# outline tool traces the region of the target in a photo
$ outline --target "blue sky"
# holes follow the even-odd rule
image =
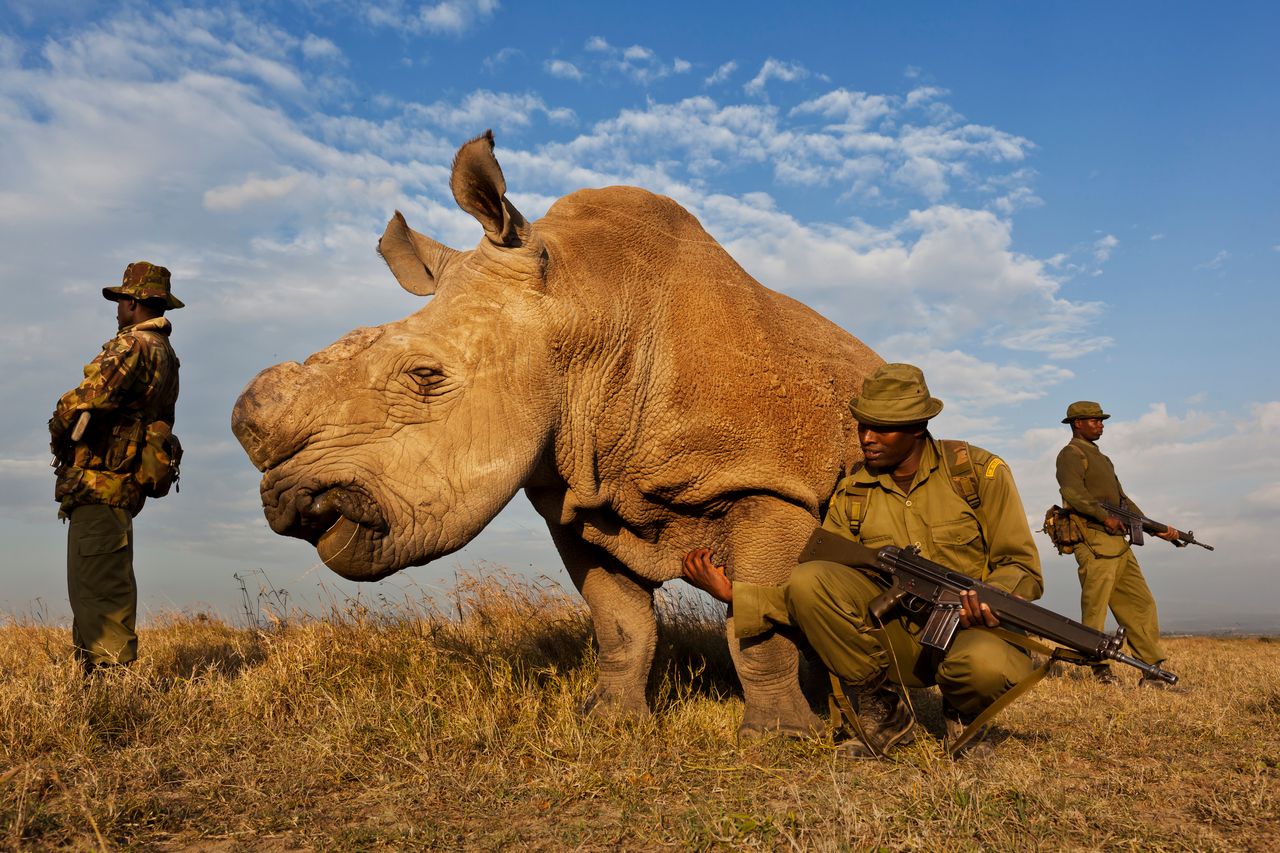
[[[448,164],[458,144],[492,126],[512,199],[531,218],[579,186],[635,183],[683,202],[756,278],[813,306],[893,359],[919,363],[947,407],[934,432],[977,442],[1008,458],[1033,520],[1056,498],[1051,459],[1068,435],[1058,421],[1070,400],[1099,399],[1114,416],[1102,445],[1143,507],[1219,546],[1214,554],[1151,546],[1140,552],[1168,628],[1280,627],[1272,584],[1271,529],[1280,510],[1280,383],[1274,376],[1280,231],[1274,141],[1280,134],[1279,14],[1270,3],[865,4],[601,3],[359,2],[168,4],[7,2],[0,24],[0,279],[8,309],[0,319],[6,401],[0,420],[0,611],[65,616],[63,527],[56,521],[44,423],[55,400],[114,329],[113,310],[97,293],[139,257],[169,265],[187,309],[173,315],[184,377],[177,429],[188,449],[181,493],[149,506],[136,523],[143,613],[211,607],[232,613],[240,592],[231,574],[261,568],[299,600],[356,593],[321,566],[307,544],[270,535],[257,502],[257,476],[228,431],[231,402],[259,368],[316,351],[356,325],[384,323],[416,309],[372,251],[388,215],[398,207],[415,227],[461,249],[475,245],[480,229],[448,197]],[[488,562],[565,580],[541,523],[521,496],[464,552],[360,591],[373,597],[447,584],[452,572]],[[1049,605],[1076,613],[1075,561],[1045,553]]]

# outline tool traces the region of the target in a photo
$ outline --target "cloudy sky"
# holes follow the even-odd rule
[[[306,0],[296,3],[93,3],[76,0],[12,0],[0,18],[0,337],[5,405],[0,413],[0,613],[65,619],[65,530],[55,517],[45,424],[52,405],[114,330],[114,311],[98,292],[140,257],[168,265],[187,308],[173,315],[183,383],[177,429],[187,447],[181,493],[149,505],[136,524],[143,617],[171,610],[238,610],[238,572],[255,592],[264,575],[298,602],[413,597],[488,563],[564,580],[545,530],[522,496],[462,553],[366,587],[340,582],[302,541],[272,536],[259,510],[256,473],[228,430],[231,403],[258,369],[317,351],[353,327],[396,320],[421,304],[398,287],[373,250],[387,217],[398,207],[415,227],[461,249],[476,245],[481,229],[450,200],[448,163],[460,142],[493,127],[511,198],[530,219],[577,187],[632,183],[677,198],[763,283],[808,303],[894,360],[919,363],[947,407],[934,431],[999,451],[1013,468],[1035,527],[1056,496],[1052,459],[1070,434],[1058,422],[1068,401],[1099,399],[1114,416],[1102,441],[1128,489],[1148,511],[1218,546],[1215,553],[1152,543],[1140,553],[1168,629],[1279,629],[1274,530],[1280,509],[1280,380],[1276,380],[1280,214],[1274,139],[1280,137],[1280,15],[1273,4],[1083,3],[1065,4],[645,3]],[[1044,552],[1049,605],[1076,614],[1075,560]]]

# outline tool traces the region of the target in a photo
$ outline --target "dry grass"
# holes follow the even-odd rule
[[[1107,688],[1072,676],[1049,679],[1001,717],[998,750],[991,759],[951,762],[928,735],[890,762],[852,765],[836,759],[828,743],[772,740],[739,746],[733,740],[742,709],[716,618],[687,600],[668,607],[651,696],[657,713],[646,720],[583,719],[577,711],[591,686],[594,661],[586,615],[575,597],[509,577],[465,582],[448,606],[340,607],[326,620],[285,619],[267,627],[237,628],[205,618],[177,618],[142,632],[142,659],[132,668],[84,683],[66,657],[66,630],[21,623],[0,628],[0,846],[28,849],[488,849],[513,843],[529,849],[777,848],[832,849],[1277,849],[1280,845],[1280,643],[1261,639],[1174,638],[1172,665],[1196,691],[1180,696]],[[935,732],[937,698],[922,690],[916,697]]]

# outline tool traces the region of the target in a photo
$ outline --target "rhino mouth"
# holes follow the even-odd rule
[[[381,538],[388,532],[389,526],[376,499],[356,484],[322,485],[296,489],[273,506],[274,512],[268,512],[268,519],[275,533],[303,539],[325,551],[324,545],[359,534],[364,538]]]

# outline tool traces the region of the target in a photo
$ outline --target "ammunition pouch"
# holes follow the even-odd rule
[[[163,421],[154,421],[146,426],[134,478],[146,497],[163,497],[176,485],[180,475],[179,469],[183,452],[181,444],[168,423]]]
[[[139,454],[144,434],[144,423],[140,420],[128,419],[120,422],[112,428],[109,442],[106,449],[103,470],[119,473],[127,473],[132,469]]]
[[[1060,554],[1072,554],[1077,546],[1084,541],[1084,534],[1081,521],[1075,514],[1055,504],[1046,511],[1043,526],[1040,530],[1048,535],[1052,543]]]

